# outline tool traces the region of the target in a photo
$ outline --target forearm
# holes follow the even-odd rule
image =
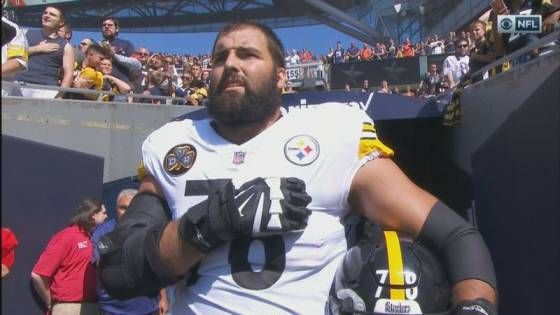
[[[116,86],[119,92],[123,94],[129,93],[131,89],[131,86],[122,80],[119,79],[113,76],[106,75],[107,79]]]
[[[35,55],[36,54],[41,53],[43,52],[40,46],[41,45],[35,45],[37,46],[32,46],[28,48],[28,52],[29,56]]]
[[[497,298],[496,291],[487,283],[479,280],[473,279],[468,279],[457,282],[452,288],[452,304],[456,305],[463,301],[474,300],[479,298],[483,298],[489,301],[495,305],[497,304]]]
[[[159,244],[160,255],[163,262],[168,269],[170,273],[176,276],[182,276],[197,263],[202,259],[203,254],[193,246],[181,239],[179,232],[179,221],[177,220],[168,224],[163,231]]]
[[[9,59],[3,64],[2,65],[2,76],[9,76],[19,72],[25,70],[25,67],[16,59]]]
[[[51,296],[49,286],[50,288],[50,279],[34,273],[32,273],[32,281],[35,289],[40,297],[48,308],[50,308],[51,304]]]
[[[130,57],[123,56],[118,54],[115,54],[113,58],[115,62],[123,66],[129,70],[129,72],[136,74],[140,72],[141,72],[141,68],[142,66],[141,62],[134,58]]]

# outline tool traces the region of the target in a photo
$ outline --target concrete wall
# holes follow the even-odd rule
[[[118,103],[104,103],[85,101],[63,100],[58,101],[7,97],[2,97],[2,134],[8,135],[81,152],[105,158],[103,177],[103,182],[107,182],[136,174],[136,166],[141,158],[141,144],[147,135],[173,118],[191,112],[198,111],[201,107],[186,106],[164,105],[157,106],[153,105]]]

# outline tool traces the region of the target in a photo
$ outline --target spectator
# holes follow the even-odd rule
[[[102,32],[103,38],[102,44],[110,47],[114,54],[129,57],[134,53],[135,49],[133,45],[130,41],[118,38],[119,28],[119,23],[117,19],[113,17],[105,17],[102,22]],[[129,71],[125,66],[121,64],[120,60],[115,59],[114,62],[112,75],[130,84],[131,84],[131,77]]]
[[[116,101],[127,102],[127,99],[125,95],[129,93],[132,89],[130,85],[124,81],[117,78],[112,75],[112,69],[113,67],[112,62],[112,58],[105,58],[100,61],[99,66],[100,69],[103,74],[103,90],[112,92],[118,94],[117,96],[108,96],[105,100],[112,101]]]
[[[57,33],[59,37],[66,39],[69,43],[73,35],[72,30],[70,25],[67,21],[63,26],[59,28]]]
[[[374,55],[375,55],[377,59],[385,59],[387,55],[387,52],[385,47],[382,43],[379,42],[375,44],[374,50]]]
[[[18,26],[18,25],[10,21],[6,17],[2,17],[2,51],[1,55],[2,59],[2,80],[7,80],[16,74],[27,70],[28,64],[28,45],[26,37]],[[6,88],[2,87],[2,96],[13,95],[13,88]]]
[[[454,53],[455,51],[455,45],[457,38],[456,40],[455,32],[449,32],[448,35],[447,39],[445,42],[445,53]]]
[[[205,100],[206,100],[208,96],[208,92],[206,88],[204,83],[200,80],[194,79],[191,84],[192,89],[190,93],[187,97],[187,105],[197,106],[202,105]]]
[[[396,58],[397,56],[397,49],[395,46],[394,40],[391,38],[389,38],[389,41],[387,51],[387,57],[390,58]]]
[[[143,95],[164,96],[168,96],[168,92],[160,87],[165,78],[165,76],[162,71],[156,70],[150,70],[148,74],[148,78],[147,89],[142,93]],[[143,103],[162,104],[161,99],[144,99]]]
[[[373,59],[373,51],[370,46],[366,43],[364,41],[363,46],[363,47],[360,52],[360,60],[364,61],[368,61]]]
[[[300,57],[295,49],[292,49],[292,51],[288,58],[288,65],[295,65],[300,63]]]
[[[344,62],[344,52],[345,52],[340,41],[337,41],[336,45],[336,49],[334,51],[333,56],[333,60],[335,64],[341,63]]]
[[[85,53],[87,49],[88,49],[90,45],[95,43],[95,41],[90,38],[83,38],[78,45],[75,50],[75,63],[74,68],[75,70],[80,68],[82,64],[85,57]],[[76,72],[75,75],[77,74]]]
[[[179,90],[183,93],[182,94],[186,96],[190,94],[191,84],[193,80],[193,77],[191,73],[189,72],[183,72],[183,76],[182,74],[181,79],[180,87],[177,89]]]
[[[329,48],[329,51],[326,57],[326,63],[329,64],[333,64],[334,62],[334,52],[333,48]]]
[[[31,29],[26,31],[26,38],[29,44],[29,54],[28,71],[15,75],[14,80],[28,83],[52,86],[57,86],[59,78],[59,71],[62,67],[63,76],[60,85],[62,87],[71,87],[73,77],[74,57],[73,47],[63,38],[58,36],[58,31],[65,23],[65,18],[64,13],[61,9],[51,6],[47,6],[42,15],[42,29]],[[26,88],[22,88],[22,95],[26,97],[47,98],[62,97],[63,93],[55,90],[43,90]]]
[[[97,284],[97,292],[99,300],[100,315],[163,315],[167,314],[168,308],[168,303],[167,294],[165,289],[160,289],[159,302],[157,298],[139,297],[126,300],[119,300],[111,298],[107,293],[99,281]],[[124,189],[118,195],[116,201],[116,219],[112,219],[105,222],[96,229],[93,234],[92,239],[94,246],[94,261],[97,265],[99,261],[99,254],[98,247],[99,239],[104,235],[112,231],[116,227],[118,219],[119,221],[127,210],[132,199],[137,194],[137,190],[133,189]]]
[[[205,85],[205,87],[209,87],[210,82],[209,77],[210,79],[210,71],[208,70],[203,70],[202,73],[201,77],[201,81],[203,81]]]
[[[202,68],[200,64],[198,63],[194,63],[191,70],[193,77],[193,79],[197,80],[201,80],[202,78]]]
[[[363,79],[362,89],[361,87],[361,92],[366,93],[368,93],[372,91],[371,87],[369,85],[369,80],[365,79],[364,81]]]
[[[470,25],[470,29],[474,40],[474,46],[471,50],[469,56],[469,65],[470,73],[474,73],[496,60],[495,54],[492,50],[490,43],[486,39],[485,33],[486,31],[486,23],[477,20]],[[472,77],[473,82],[475,82],[488,77],[488,73],[486,72],[483,74],[479,74]]]
[[[313,56],[310,50],[306,49],[303,49],[303,53],[301,58],[301,62],[303,63],[307,63],[313,61]]]
[[[406,85],[405,90],[401,95],[412,97],[415,97],[415,93],[412,90],[410,86],[411,85]]]
[[[133,88],[135,93],[141,93],[145,90],[146,86],[146,79],[148,71],[148,62],[150,55],[150,51],[144,47],[139,47],[131,56],[141,62],[141,72],[139,76],[131,78]]]
[[[350,62],[354,62],[359,60],[360,53],[360,49],[355,45],[354,41],[351,41],[350,46],[347,50],[346,53],[347,61]]]
[[[443,73],[449,87],[452,88],[456,86],[461,80],[461,78],[469,72],[468,42],[464,39],[458,39],[454,45],[455,49],[455,54],[449,56],[444,60],[443,65]]]
[[[378,93],[391,94],[391,90],[389,89],[388,82],[386,80],[382,80],[380,85],[380,89],[377,91]]]
[[[438,38],[438,35],[434,34],[432,39],[428,46],[429,46],[430,50],[430,54],[435,54],[433,55],[442,54],[445,52],[444,47],[445,49],[444,42]]]
[[[111,58],[111,52],[106,48],[92,43],[86,51],[85,57],[82,63],[81,70],[73,81],[72,86],[74,88],[100,90],[103,88],[103,74],[100,70],[100,63],[103,58]],[[97,99],[100,95],[92,93],[82,93],[70,92],[65,95],[65,99],[93,100]]]
[[[414,57],[415,55],[414,45],[411,42],[409,38],[406,38],[402,45],[401,46],[403,57]]]
[[[90,315],[98,314],[96,287],[96,269],[92,263],[93,247],[90,236],[94,229],[107,218],[105,207],[97,200],[90,198],[85,198],[79,204],[74,215],[70,221],[70,225],[54,235],[51,239],[35,265],[31,274],[32,282],[37,292],[49,311],[53,315],[75,314]]]
[[[441,87],[442,81],[443,81],[441,76],[438,72],[437,65],[433,63],[429,65],[428,71],[425,75],[423,79],[420,83],[420,89],[424,96],[434,96],[439,94]]]
[[[8,228],[2,228],[1,243],[2,250],[1,254],[2,272],[2,278],[9,274],[10,270],[14,264],[15,258],[15,249],[19,243],[14,233]]]

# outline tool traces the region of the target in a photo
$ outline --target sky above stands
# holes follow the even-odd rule
[[[120,33],[119,38],[125,39],[130,41],[137,47],[145,47],[153,51],[175,53],[186,53],[197,54],[210,53],[216,33]],[[304,48],[310,49],[316,55],[327,54],[329,47],[335,48],[337,40],[341,40],[344,48],[348,47],[353,39],[360,48],[361,44],[356,40],[349,36],[329,27],[322,25],[315,25],[309,26],[289,28],[279,28],[274,30],[282,41],[286,49],[297,49],[298,51]],[[101,32],[87,32],[73,31],[72,45],[76,46],[82,38],[89,37],[98,41],[102,39]]]

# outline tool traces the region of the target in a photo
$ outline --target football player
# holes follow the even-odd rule
[[[442,256],[452,287],[452,302],[459,308],[483,305],[487,314],[495,314],[496,282],[490,255],[479,233],[438,199],[411,182],[390,158],[394,152],[379,140],[373,121],[362,110],[337,103],[286,111],[281,109],[281,90],[285,83],[284,49],[278,37],[267,27],[251,21],[242,21],[226,26],[218,35],[214,44],[208,106],[209,119],[173,121],[153,132],[144,142],[142,148],[144,177],[137,195],[116,229],[101,241],[102,256],[101,279],[109,293],[117,297],[156,294],[161,287],[176,283],[172,314],[322,314],[334,274],[346,251],[344,228],[340,219],[351,212],[361,214],[383,227],[405,232],[421,240]],[[188,281],[181,281],[190,272],[197,274]]]

